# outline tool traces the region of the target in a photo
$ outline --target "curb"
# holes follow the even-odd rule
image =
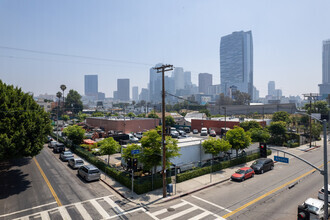
[[[315,146],[306,150],[304,150],[304,152],[308,152],[317,148],[320,148],[322,146],[318,145],[320,146]]]
[[[100,179],[100,180],[114,191],[119,195],[126,200],[135,204],[139,204],[131,200],[125,196],[120,192],[113,187],[108,183],[102,179]]]

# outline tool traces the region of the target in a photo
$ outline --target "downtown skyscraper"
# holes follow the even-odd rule
[[[88,96],[93,96],[97,97],[98,93],[98,75],[85,75],[84,82],[85,86],[84,87],[85,95]]]
[[[241,31],[239,32],[233,32],[232,34],[221,37],[220,48],[220,72],[221,88],[221,92],[227,95],[231,95],[231,89],[238,90],[242,92],[248,93],[253,100],[253,50],[252,31],[243,32],[245,31]]]
[[[128,79],[117,79],[117,99],[121,101],[129,101],[130,99],[130,80]]]
[[[327,98],[328,94],[330,94],[330,39],[328,40],[323,41],[322,60],[322,84],[319,84],[320,96],[323,98]]]

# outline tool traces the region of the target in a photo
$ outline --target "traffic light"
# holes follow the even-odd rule
[[[265,143],[260,143],[259,147],[260,153],[260,157],[265,158],[267,158],[267,144]]]
[[[310,214],[308,210],[303,207],[305,206],[299,205],[298,208],[298,212],[297,219],[300,220],[309,220],[310,218]]]
[[[130,169],[132,168],[132,162],[131,158],[127,158],[127,168]]]
[[[133,169],[136,173],[137,169],[138,165],[137,167],[138,163],[138,162],[137,158],[133,158]]]

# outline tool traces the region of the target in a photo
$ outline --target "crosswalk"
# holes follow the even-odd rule
[[[58,207],[36,213],[14,219],[17,220],[40,219],[42,220],[61,219],[67,220],[78,219],[90,220],[97,219],[113,219],[125,214],[129,213],[124,210],[110,198],[112,196],[107,196],[80,202]]]
[[[164,220],[181,219],[192,220],[207,219],[211,219],[209,220],[215,219],[224,220],[224,218],[209,211],[208,210],[194,204],[185,200],[181,200],[181,202],[172,206],[168,207],[170,208],[165,208],[152,212],[147,211],[146,214],[148,214],[152,219],[157,220]]]
[[[208,210],[189,201],[182,199],[175,204],[169,207],[160,209],[156,208],[147,209],[144,207],[139,207],[135,208],[131,207],[126,207],[126,211],[115,202],[112,200],[110,196],[101,197],[67,205],[49,209],[17,218],[14,220],[27,220],[36,219],[47,220],[58,219],[69,220],[82,219],[86,220],[103,219],[118,219],[122,217],[125,219],[134,219],[139,215],[141,219],[148,219],[159,220],[186,219],[192,220],[207,219],[218,219],[223,220],[224,218]],[[220,210],[228,212],[231,211],[215,204],[194,196],[192,197],[203,202],[209,207],[211,205]],[[133,213],[138,212],[137,215]],[[145,217],[142,216],[144,212]]]

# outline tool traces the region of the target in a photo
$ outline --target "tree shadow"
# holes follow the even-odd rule
[[[19,159],[15,159],[7,161],[1,162],[0,165],[0,200],[3,199],[7,198],[13,195],[18,194],[24,191],[28,188],[31,187],[31,182],[25,178],[29,175],[28,174],[24,174],[19,168],[10,169],[13,167],[18,167],[23,166],[29,163],[31,159],[32,158],[23,158]]]

